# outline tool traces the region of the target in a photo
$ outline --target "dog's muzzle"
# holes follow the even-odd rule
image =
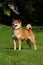
[[[17,27],[17,25],[12,24],[12,26],[15,30],[15,27]]]

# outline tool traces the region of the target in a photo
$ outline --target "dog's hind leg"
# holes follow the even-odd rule
[[[16,41],[14,39],[14,50],[16,50]]]
[[[34,49],[36,50],[37,49],[36,46],[36,42],[34,36],[30,36],[29,38],[34,45]]]

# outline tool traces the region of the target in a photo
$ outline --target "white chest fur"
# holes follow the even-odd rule
[[[19,30],[14,30],[14,35],[17,39],[18,38],[20,37]]]

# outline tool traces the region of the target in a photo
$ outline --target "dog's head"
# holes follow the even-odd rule
[[[21,21],[19,20],[14,20],[13,18],[12,26],[14,29],[18,29],[21,28]]]

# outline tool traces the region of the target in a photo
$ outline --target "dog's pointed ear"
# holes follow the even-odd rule
[[[20,23],[22,26],[21,20],[18,20]]]

